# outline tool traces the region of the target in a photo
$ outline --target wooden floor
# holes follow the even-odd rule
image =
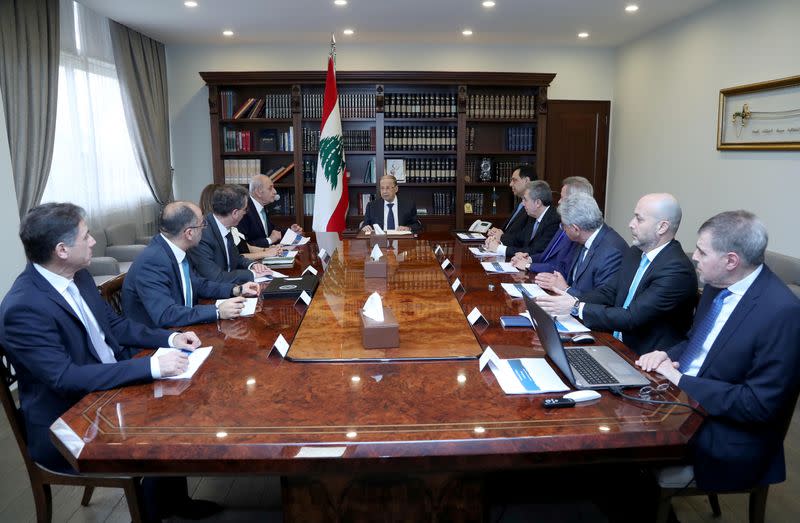
[[[193,497],[219,502],[227,508],[212,521],[231,522],[277,522],[282,520],[279,479],[274,477],[211,478],[189,478],[189,488]],[[0,523],[35,522],[35,509],[22,459],[4,415],[0,415]],[[96,489],[90,507],[80,507],[81,491],[74,487],[57,487],[53,487],[54,522],[130,522],[130,516],[121,489]],[[786,450],[788,481],[770,489],[766,521],[777,523],[800,520],[800,416],[796,411],[785,445]],[[525,505],[521,504],[492,508],[492,521],[513,522],[531,521],[544,522],[602,522],[607,520],[597,508],[584,500],[571,503]],[[742,495],[728,495],[720,497],[723,515],[720,519],[713,518],[707,500],[699,497],[675,499],[674,504],[679,520],[684,523],[715,522],[747,523],[747,498]]]

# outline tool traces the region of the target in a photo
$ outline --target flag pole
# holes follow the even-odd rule
[[[333,58],[334,62],[334,66],[335,65],[336,59],[336,43],[334,33],[331,33],[331,40],[330,44],[331,46],[330,53]]]

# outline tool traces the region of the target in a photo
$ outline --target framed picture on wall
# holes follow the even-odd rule
[[[720,90],[717,131],[717,150],[800,150],[800,76],[787,78],[728,88]]]
[[[398,183],[403,183],[406,181],[405,168],[405,163],[404,159],[386,159],[386,163],[385,174],[394,176]]]

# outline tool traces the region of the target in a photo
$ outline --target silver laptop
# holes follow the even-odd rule
[[[557,366],[574,387],[578,389],[607,389],[613,387],[638,387],[650,384],[649,380],[608,346],[585,346],[565,348],[562,344],[553,318],[530,298],[525,296],[525,301],[541,343],[549,357]]]

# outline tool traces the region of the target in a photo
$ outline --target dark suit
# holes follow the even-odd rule
[[[415,204],[411,199],[396,198],[395,202],[398,202],[396,226],[407,226],[414,232],[421,232],[422,226],[418,218]],[[376,223],[385,230],[384,215],[384,202],[383,198],[379,198],[368,203],[365,212],[364,222],[362,226],[372,225]]]
[[[200,276],[212,281],[238,284],[254,280],[254,273],[247,268],[252,262],[248,260],[234,247],[230,253],[232,270],[228,271],[228,260],[226,239],[222,236],[213,213],[209,213],[206,218],[208,226],[203,229],[201,241],[198,245],[187,252],[194,268]]]
[[[501,243],[507,244],[513,241],[514,237],[526,227],[528,226],[532,219],[525,211],[520,202],[504,225],[502,227],[503,233],[500,239]],[[519,212],[514,213],[517,209],[519,207]]]
[[[269,213],[266,214],[266,231],[251,196],[248,204],[245,215],[237,226],[237,230],[245,236],[245,242],[249,244],[264,248],[271,245],[267,238],[272,234],[273,230],[279,230],[282,235],[285,231],[275,227],[269,217]],[[242,247],[240,251],[247,252]],[[242,244],[240,241],[240,246],[245,247]]]
[[[151,242],[132,264],[123,284],[123,308],[128,316],[137,321],[152,326],[183,326],[217,320],[215,304],[197,305],[198,298],[230,298],[233,284],[213,282],[198,275],[194,269],[190,269],[193,303],[192,307],[185,306],[180,270],[174,254],[160,234],[153,237]]]
[[[766,265],[736,306],[714,341],[696,377],[685,375],[680,378],[679,386],[703,407],[708,415],[691,442],[694,456],[695,479],[699,488],[717,491],[739,489],[780,482],[786,478],[784,457],[783,438],[800,385],[800,301]],[[697,320],[704,318],[720,289],[706,286],[697,309]],[[673,361],[678,361],[688,342],[683,342],[669,349],[668,354]]]
[[[512,242],[506,245],[506,256],[510,258],[518,252],[524,252],[533,257],[545,251],[549,243],[559,230],[561,222],[560,217],[557,212],[555,206],[551,205],[541,217],[540,223],[535,235],[531,238],[536,220],[531,217],[527,225],[513,237]]]
[[[552,272],[557,271],[563,274],[567,271],[575,256],[575,250],[579,246],[568,238],[562,229],[559,229],[543,252],[532,257],[529,271],[534,273],[545,272]]]
[[[613,279],[619,269],[623,256],[629,249],[627,242],[612,228],[604,223],[594,239],[584,259],[575,270],[575,265],[579,260],[581,249],[576,249],[575,256],[569,266],[568,272],[564,274],[568,284],[570,286],[567,292],[577,297],[598,287]]]
[[[583,320],[586,326],[594,330],[621,331],[623,342],[639,354],[669,347],[684,340],[691,324],[697,295],[697,279],[693,264],[687,257],[678,241],[672,239],[648,266],[636,290],[628,309],[623,307],[631,283],[639,266],[642,252],[638,247],[631,247],[624,255],[620,268],[615,277],[594,290],[584,294],[581,299],[585,304],[583,311]]]
[[[100,297],[92,277],[85,269],[75,273],[74,281],[84,301],[95,317],[108,345],[114,353],[117,363],[103,364],[97,355],[84,325],[63,296],[29,263],[13,285],[0,306],[2,321],[0,338],[18,374],[20,403],[27,431],[28,447],[33,460],[54,470],[71,471],[71,467],[55,448],[49,439],[49,426],[87,393],[152,380],[149,358],[130,359],[134,352],[124,347],[152,347],[167,346],[171,331],[150,328],[119,316]]]

